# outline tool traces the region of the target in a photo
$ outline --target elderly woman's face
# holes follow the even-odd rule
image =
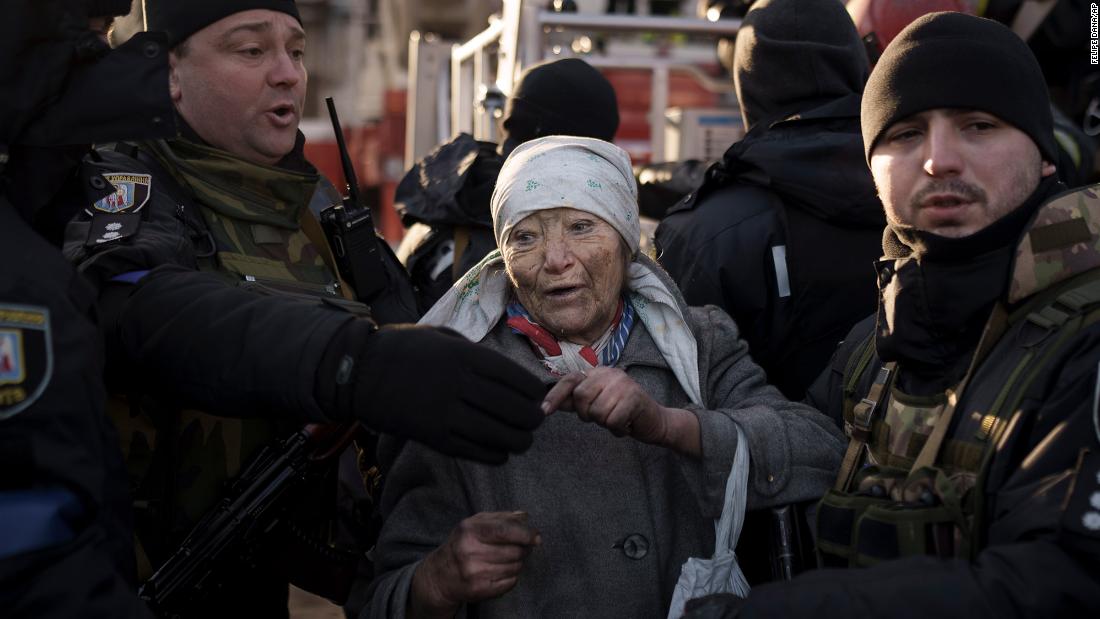
[[[614,318],[626,273],[627,251],[617,231],[602,219],[586,212],[570,208],[557,208],[532,213],[513,227],[502,249],[505,265],[519,300],[537,323],[560,338],[579,344],[590,345],[601,336]]]

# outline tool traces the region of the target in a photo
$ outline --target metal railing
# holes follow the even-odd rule
[[[684,34],[715,37],[734,35],[740,26],[740,20],[711,21],[679,17],[561,13],[544,10],[545,0],[504,0],[501,14],[491,19],[488,27],[466,42],[451,46],[450,68],[449,133],[468,132],[480,139],[496,140],[496,119],[492,117],[494,107],[481,105],[480,96],[497,91],[505,96],[511,95],[515,81],[523,69],[547,58],[547,41],[550,34],[559,32]],[[650,57],[619,57],[591,54],[581,56],[595,67],[645,70],[651,72],[650,147],[654,160],[660,160],[664,153],[664,116],[669,98],[669,72],[685,72],[709,92],[731,92],[732,84],[710,78],[697,67],[674,58]],[[409,123],[416,123],[416,117],[409,117]]]

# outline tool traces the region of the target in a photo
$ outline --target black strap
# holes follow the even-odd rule
[[[853,409],[852,419],[848,426],[849,444],[838,474],[834,489],[839,492],[845,491],[851,483],[870,437],[875,415],[880,409],[896,369],[896,362],[888,362],[880,368],[868,393]]]

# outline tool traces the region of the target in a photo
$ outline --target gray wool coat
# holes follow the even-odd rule
[[[414,571],[421,559],[444,542],[455,525],[477,512],[523,510],[543,539],[529,556],[515,588],[498,598],[477,603],[476,617],[665,617],[682,564],[689,556],[710,556],[714,550],[714,522],[721,511],[725,485],[736,447],[736,424],[744,430],[750,447],[749,509],[818,498],[833,481],[844,446],[843,437],[828,418],[808,406],[787,401],[765,381],[763,371],[753,363],[732,319],[717,307],[689,308],[684,314],[699,343],[699,365],[706,408],[691,405],[641,321],[636,323],[618,365],[663,405],[691,409],[700,421],[703,457],[696,459],[626,437],[617,438],[601,426],[581,422],[574,414],[559,411],[549,416],[536,432],[531,449],[498,468],[444,456],[421,445],[384,436],[381,447],[384,459],[393,458],[380,505],[385,521],[374,555],[376,571],[364,617],[404,617]],[[500,322],[481,342],[518,362],[549,385],[554,380],[533,353],[527,341]]]

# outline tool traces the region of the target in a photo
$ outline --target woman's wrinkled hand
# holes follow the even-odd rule
[[[453,529],[447,541],[427,556],[414,573],[409,608],[409,617],[453,617],[462,604],[498,597],[513,588],[518,581],[524,558],[542,541],[538,531],[528,524],[528,515],[523,512],[482,512],[465,519]]]
[[[582,420],[599,424],[618,436],[629,436],[642,442],[670,447],[687,454],[699,455],[699,426],[695,415],[683,409],[664,407],[656,401],[635,381],[619,368],[596,367],[584,372],[576,372],[563,377],[547,394],[542,404],[543,413],[549,414],[556,410],[573,411]]]

